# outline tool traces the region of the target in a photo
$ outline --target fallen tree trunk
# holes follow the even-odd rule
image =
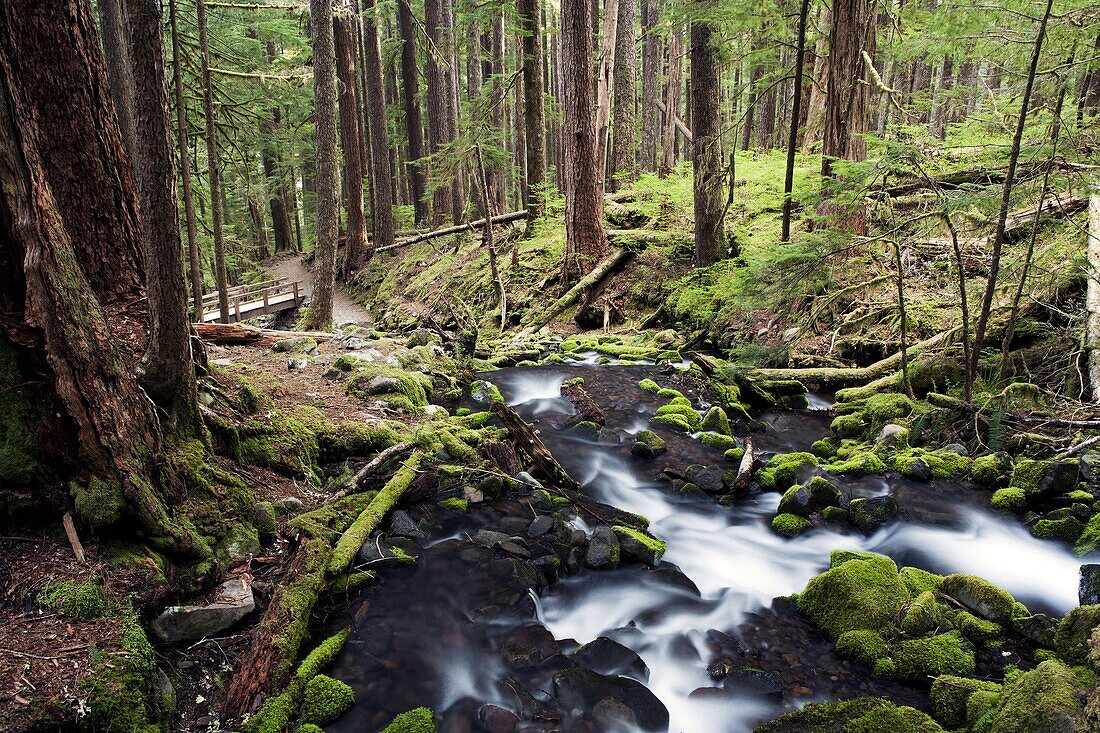
[[[503,402],[493,402],[491,410],[498,418],[515,441],[517,449],[528,456],[534,465],[550,482],[552,491],[564,497],[598,521],[610,525],[622,525],[644,529],[649,525],[645,518],[599,502],[579,492],[580,485],[569,475],[543,443],[534,428]]]
[[[573,405],[577,413],[567,422],[572,425],[580,422],[587,421],[600,425],[605,425],[606,419],[602,410],[580,383],[567,384],[562,385],[561,392]]]
[[[332,339],[336,334],[329,332],[295,331],[289,331],[259,328],[240,324],[203,323],[191,324],[199,338],[205,341],[221,345],[230,345],[251,344],[267,339],[279,339],[305,336],[320,339]]]
[[[577,303],[586,292],[597,285],[612,272],[632,257],[634,253],[628,249],[617,249],[602,261],[546,310],[532,317],[520,331],[520,336],[529,336],[551,321],[571,306]]]
[[[755,458],[755,451],[754,442],[751,436],[745,438],[744,447],[744,452],[734,482],[734,491],[742,491],[748,488],[754,470]]]
[[[677,115],[674,118],[676,129],[682,134],[688,143],[693,143],[693,136],[692,132],[682,120]],[[664,102],[658,99],[654,102],[662,114],[665,114],[667,108]]]
[[[437,238],[482,228],[486,226],[488,220],[483,218],[475,221],[422,233],[394,243],[374,249],[374,252],[383,252]],[[528,215],[526,210],[493,216],[491,220],[494,225],[509,223],[525,219]]]
[[[328,500],[330,503],[344,497],[348,494],[358,490],[388,461],[395,457],[411,450],[415,445],[410,442],[401,442],[384,449],[366,464],[349,480],[345,486],[338,491]]]
[[[890,186],[881,188],[880,191],[890,197],[898,197],[910,195],[927,189],[936,188],[951,190],[967,185],[995,185],[1003,183],[1006,173],[1006,168],[981,168],[958,171],[931,179],[920,177],[907,178]],[[1029,165],[1020,165],[1017,169],[1016,180],[1024,180],[1041,166]]]

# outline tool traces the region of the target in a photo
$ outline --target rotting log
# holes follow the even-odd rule
[[[744,446],[744,452],[734,482],[734,490],[737,491],[747,490],[754,471],[755,457],[755,448],[753,438],[750,436],[745,439]]]
[[[445,236],[471,231],[485,227],[488,220],[483,218],[468,223],[442,228],[418,234],[386,246],[376,248],[374,252],[383,252]],[[493,225],[506,224],[525,219],[528,215],[526,210],[519,211],[493,216],[491,220]]]
[[[410,442],[399,442],[383,450],[357,471],[355,475],[346,483],[344,487],[337,491],[328,501],[333,502],[352,492],[359,490],[370,478],[374,476],[383,465],[390,460],[412,449],[415,445]]]
[[[197,335],[204,341],[221,345],[236,345],[257,343],[265,339],[278,339],[298,337],[308,337],[322,339],[329,339],[334,338],[336,334],[329,332],[303,331],[292,331],[265,329],[238,324],[205,323],[196,323],[192,325]]]
[[[591,422],[603,426],[607,422],[602,410],[580,383],[565,383],[561,389],[561,394],[571,402],[577,413],[571,417],[567,424],[572,425],[585,421]]]
[[[633,251],[623,248],[614,251],[594,268],[548,308],[540,313],[533,316],[521,329],[519,335],[524,337],[531,335],[576,303],[592,288],[598,285],[602,280],[627,261],[634,255]]]
[[[534,465],[547,479],[550,485],[547,489],[564,497],[596,520],[609,525],[623,525],[643,529],[648,528],[648,520],[642,517],[595,500],[579,492],[580,485],[571,477],[542,442],[534,428],[503,402],[493,402],[491,410],[512,436],[518,450],[528,456]]]

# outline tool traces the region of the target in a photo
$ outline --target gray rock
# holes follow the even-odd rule
[[[304,504],[300,498],[296,497],[286,497],[276,501],[272,504],[277,513],[292,515],[296,514],[303,510]]]
[[[1100,604],[1100,564],[1082,564],[1079,570],[1079,604],[1083,606]]]
[[[472,538],[475,543],[490,548],[496,547],[502,543],[507,542],[511,539],[510,535],[500,532],[489,530],[479,529]]]
[[[533,488],[541,488],[544,486],[528,472],[522,471],[515,475],[516,479]]]
[[[593,532],[585,556],[584,563],[587,567],[595,569],[608,569],[616,567],[619,563],[620,557],[620,548],[618,539],[615,533],[609,526],[599,526]]]
[[[553,517],[548,515],[540,515],[533,520],[529,526],[527,532],[528,537],[533,539],[545,535],[554,529],[556,523]]]
[[[904,475],[907,477],[917,481],[927,482],[932,480],[933,476],[931,469],[924,460],[920,458],[916,458],[904,469]]]
[[[237,364],[231,359],[227,358],[220,358],[218,359],[214,359],[210,361],[210,364],[220,367],[232,367]]]
[[[968,449],[964,445],[957,443],[951,443],[944,446],[942,450],[946,452],[950,452],[963,457],[969,457],[970,454]]]
[[[648,666],[634,651],[614,640],[601,636],[580,648],[573,657],[579,666],[604,675],[621,675],[630,677],[644,683],[648,681],[650,674]]]
[[[668,731],[669,713],[664,704],[640,682],[626,677],[611,677],[578,667],[559,672],[554,677],[555,699],[568,711],[579,713],[588,711],[612,718],[619,724],[632,725],[643,731]],[[613,721],[604,719],[605,726]]]
[[[519,717],[513,712],[496,705],[486,704],[481,707],[478,712],[478,720],[482,729],[488,733],[514,733],[520,721]]]
[[[1092,485],[1100,484],[1100,454],[1093,453],[1082,456],[1079,460],[1079,465],[1080,479]],[[211,363],[217,363],[217,360]]]
[[[395,392],[400,384],[400,380],[395,377],[390,377],[379,375],[370,379],[365,386],[365,390],[367,394],[372,395],[386,394]]]
[[[361,338],[352,336],[344,340],[343,344],[345,349],[352,350],[357,350],[364,349],[368,346],[368,342]]]
[[[777,509],[777,514],[788,513],[803,517],[809,517],[811,514],[812,496],[810,490],[805,486],[792,487],[783,494]]]
[[[649,543],[629,532],[619,528],[612,528],[618,539],[622,556],[652,566],[657,566],[660,562],[666,548],[659,542],[650,538]]]
[[[899,436],[908,434],[908,429],[900,425],[894,424],[887,424],[881,430],[876,440],[876,445],[887,447],[893,446],[898,442]]]
[[[287,360],[287,367],[288,371],[291,371],[305,369],[309,364],[309,360],[304,358],[291,358]]]
[[[687,466],[684,472],[685,481],[696,484],[701,490],[709,494],[716,494],[723,493],[725,489],[723,482],[723,469],[719,467],[696,465]]]
[[[391,533],[395,535],[407,537],[420,540],[427,539],[428,535],[424,532],[408,513],[403,510],[397,510],[391,513],[389,525]]]
[[[893,496],[885,495],[876,497],[853,499],[849,505],[849,517],[852,524],[866,534],[870,534],[891,521],[898,513],[898,504]]]
[[[418,328],[409,335],[406,341],[407,347],[412,348],[414,347],[440,343],[441,339],[436,333],[424,328]]]
[[[201,605],[168,607],[151,625],[154,634],[163,641],[176,642],[196,640],[215,635],[232,626],[256,608],[251,586],[241,578],[227,580],[216,589],[211,603]]]
[[[1060,495],[1076,489],[1079,477],[1079,461],[1053,461],[1048,462],[1044,471],[1037,484],[1036,493],[1048,496]]]
[[[304,336],[300,336],[283,339],[278,341],[272,345],[271,350],[277,353],[310,353],[316,351],[317,345],[314,339]]]
[[[1014,632],[1042,647],[1049,648],[1054,646],[1055,633],[1058,626],[1059,620],[1041,613],[1018,618],[1012,618],[1010,624]]]

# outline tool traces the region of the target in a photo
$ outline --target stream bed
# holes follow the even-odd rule
[[[556,510],[513,495],[471,506],[467,514],[436,507],[413,514],[405,529],[390,526],[417,563],[386,568],[382,581],[348,599],[353,632],[332,673],[356,689],[358,704],[326,729],[337,733],[381,730],[397,714],[422,705],[434,709],[442,731],[603,731],[668,730],[677,733],[734,733],[811,701],[875,695],[924,709],[928,694],[919,688],[873,676],[867,669],[837,657],[829,640],[799,615],[787,597],[828,566],[831,549],[862,549],[889,555],[899,563],[941,573],[962,572],[985,576],[1034,610],[1062,614],[1077,605],[1078,560],[1068,548],[1033,538],[1016,520],[991,511],[987,492],[956,481],[921,483],[898,478],[831,478],[848,498],[893,494],[902,510],[897,521],[871,535],[819,527],[790,540],[769,529],[780,495],[767,492],[724,506],[707,494],[676,492],[661,470],[699,464],[732,468],[718,452],[675,430],[658,429],[669,450],[653,460],[631,456],[632,439],[664,401],[636,386],[643,377],[676,387],[703,407],[674,374],[653,366],[558,365],[502,370],[482,375],[499,387],[507,403],[537,428],[544,443],[593,499],[649,518],[651,533],[669,545],[658,567],[625,561],[613,570],[589,570],[582,565],[584,535],[594,528],[578,516],[557,530],[561,569],[550,563],[531,521]],[[829,412],[812,410],[763,414],[766,430],[753,435],[759,453],[801,451],[829,432]],[[606,414],[606,427],[597,434],[582,427],[566,427],[574,407],[559,394],[563,380],[577,376]],[[1016,659],[979,652],[979,670],[992,674]],[[725,675],[709,674],[719,664]]]

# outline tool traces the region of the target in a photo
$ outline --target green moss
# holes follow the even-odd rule
[[[833,506],[838,506],[841,498],[841,492],[835,485],[822,476],[815,476],[810,479],[806,486],[810,493],[813,506],[817,509],[822,509]]]
[[[86,701],[86,712],[84,720],[93,730],[116,731],[146,731],[149,725],[149,713],[146,702],[156,678],[156,664],[153,649],[144,631],[135,619],[129,619],[118,644],[119,648],[95,652],[89,655],[93,669],[89,676],[80,682],[80,694]]]
[[[876,631],[861,629],[857,629],[841,634],[836,643],[836,651],[840,656],[850,660],[873,668],[875,663],[880,659],[889,655],[886,640]]]
[[[325,733],[323,729],[319,726],[314,724],[307,724],[296,727],[294,733]]]
[[[647,555],[645,559],[655,566],[667,551],[667,544],[663,541],[637,529],[622,525],[613,525],[612,530],[619,536],[620,546],[632,542],[638,543],[645,549],[641,554]]]
[[[899,579],[896,566],[890,558],[864,553],[836,563],[827,571],[810,580],[805,589],[798,597],[798,609],[834,639],[846,632],[859,629],[880,630],[888,629],[904,603],[909,600],[909,591]]]
[[[663,414],[655,415],[651,420],[651,424],[655,426],[661,426],[678,429],[687,432],[694,432],[695,426],[680,414]]]
[[[389,397],[400,397],[407,401],[415,408],[422,408],[428,404],[428,395],[432,387],[431,378],[423,373],[404,370],[394,366],[372,364],[359,367],[350,377],[346,390],[349,395],[368,401]]]
[[[973,459],[971,469],[971,475],[974,481],[980,485],[987,487],[992,487],[1006,481],[1012,469],[1012,460],[1004,453],[994,453]]]
[[[985,618],[1004,624],[1009,623],[1014,613],[1015,601],[1008,592],[977,576],[962,574],[953,574],[945,577],[938,587],[939,592],[954,599],[970,610]]]
[[[469,503],[467,499],[455,497],[450,498],[439,501],[439,505],[444,508],[462,512],[467,512]]]
[[[65,580],[47,586],[37,598],[37,602],[44,607],[58,611],[71,618],[79,620],[90,620],[104,616],[107,612],[107,599],[102,586],[90,581],[81,583],[69,580]]]
[[[319,674],[308,681],[305,688],[305,692],[302,708],[302,720],[309,723],[322,724],[333,720],[353,705],[355,701],[355,694],[351,687],[345,683],[323,674]]]
[[[810,453],[802,452],[775,455],[757,472],[756,480],[762,487],[777,490],[784,490],[797,482],[798,473],[805,468],[817,465],[817,458]]]
[[[1059,519],[1040,519],[1033,524],[1030,529],[1032,535],[1040,539],[1063,541],[1071,544],[1076,543],[1085,530],[1085,525],[1075,517],[1071,516]]]
[[[661,388],[654,380],[647,378],[640,380],[637,384],[637,386],[644,390],[655,394],[659,392]]]
[[[307,684],[332,662],[343,647],[348,635],[347,631],[341,631],[325,640],[306,656],[298,667],[285,690],[279,695],[269,698],[255,715],[250,718],[244,729],[249,733],[284,733],[289,722],[296,714],[305,694]]]
[[[934,718],[940,723],[950,729],[960,728],[966,726],[968,701],[972,694],[979,691],[998,692],[1002,687],[997,683],[950,675],[941,675],[933,682],[930,693],[931,712]]]
[[[668,415],[677,416],[681,418],[692,427],[692,431],[698,429],[701,422],[701,419],[698,413],[692,406],[679,403],[671,403],[658,408],[655,415],[659,417]]]
[[[934,478],[950,478],[966,476],[970,471],[971,463],[969,458],[950,451],[929,451],[919,448],[913,448],[897,453],[891,458],[891,466],[904,476],[912,476],[920,474],[916,465],[919,461],[925,466]]]
[[[264,501],[256,504],[253,517],[258,534],[258,538],[261,545],[268,546],[274,542],[277,528],[276,519],[274,508],[271,502]]]
[[[972,675],[975,669],[975,660],[973,651],[969,643],[957,632],[954,631],[929,637],[899,641],[894,647],[891,654],[896,666],[896,674],[897,678],[919,681],[945,674],[954,675]]]
[[[819,457],[827,459],[835,457],[837,452],[838,444],[834,438],[830,437],[826,437],[812,443],[810,447],[810,452]]]
[[[856,454],[845,460],[827,465],[825,469],[832,473],[844,475],[862,476],[874,473],[880,473],[886,471],[886,465],[881,458],[870,451]]]
[[[333,580],[326,592],[331,595],[337,595],[349,592],[367,583],[375,580],[377,576],[374,572],[368,571],[358,571],[342,575]]]
[[[271,350],[277,353],[303,353],[312,351],[317,348],[317,343],[313,338],[302,336],[283,339],[272,345]]]
[[[707,411],[702,420],[700,427],[701,430],[717,433],[727,436],[731,435],[729,422],[725,411],[720,407],[714,406]]]
[[[839,415],[830,423],[830,428],[834,434],[840,438],[847,438],[862,435],[865,430],[868,426],[859,415]]]
[[[849,518],[849,513],[847,509],[837,506],[832,506],[826,507],[822,510],[822,517],[829,522],[846,522]]]
[[[964,610],[959,610],[954,613],[952,618],[953,624],[966,638],[976,645],[990,646],[999,641],[1003,634],[1002,627],[997,623],[982,619]]]
[[[1078,554],[1083,555],[1089,554],[1095,552],[1100,546],[1100,512],[1091,517],[1077,540],[1075,544],[1075,550]]]
[[[736,447],[727,450],[723,453],[723,457],[726,461],[739,464],[743,457],[745,452],[744,448]]]
[[[811,703],[799,710],[787,713],[777,719],[754,728],[754,733],[943,733],[943,729],[929,716],[911,707],[900,707],[884,699],[865,697],[834,702]]]
[[[1006,513],[1021,513],[1027,510],[1027,499],[1026,494],[1023,489],[1014,487],[1009,487],[996,490],[992,495],[990,501],[991,505],[995,510]]]
[[[686,399],[680,391],[669,388],[662,388],[657,391],[657,396],[664,399],[675,400],[678,398],[682,400]]]
[[[915,567],[903,567],[899,572],[900,578],[914,596],[927,591],[935,591],[944,577]]]
[[[118,479],[105,479],[93,476],[86,485],[75,481],[70,484],[70,492],[74,500],[74,507],[78,516],[93,527],[98,528],[113,524],[121,518],[126,505]]]
[[[329,463],[344,460],[350,456],[362,456],[374,454],[403,440],[404,436],[399,432],[386,424],[367,424],[356,422],[347,422],[336,425],[325,419],[309,425],[316,435],[319,451],[318,461]]]
[[[1024,673],[1004,686],[1000,708],[994,719],[994,730],[998,733],[1029,733],[1053,730],[1052,721],[1060,721],[1057,730],[1071,730],[1084,731],[1090,729],[1081,704],[1082,689],[1071,671],[1064,665],[1052,659],[1041,663],[1033,670]]]
[[[1090,649],[1088,642],[1092,634],[1093,629],[1100,625],[1100,605],[1088,605],[1075,607],[1063,618],[1056,629],[1054,639],[1056,652],[1061,660],[1069,665],[1078,665],[1087,663]]]
[[[771,526],[772,530],[778,534],[787,537],[793,537],[798,535],[811,528],[812,524],[806,519],[797,515],[788,513],[783,513],[775,516],[772,521]]]
[[[936,630],[944,622],[944,608],[938,601],[933,591],[925,591],[917,595],[905,611],[901,619],[899,626],[904,633],[910,636],[922,636]]]
[[[393,720],[381,733],[435,733],[436,729],[431,709],[421,707],[396,716]]]
[[[724,434],[716,432],[703,432],[698,437],[699,442],[710,447],[725,451],[736,446],[736,442],[734,438]]]
[[[878,424],[884,424],[889,421],[910,415],[915,407],[912,400],[904,394],[890,393],[882,393],[868,397],[863,404],[863,412],[874,422]]]
[[[1096,499],[1090,492],[1083,490],[1072,490],[1063,496],[1068,500],[1077,503],[1091,504]]]

